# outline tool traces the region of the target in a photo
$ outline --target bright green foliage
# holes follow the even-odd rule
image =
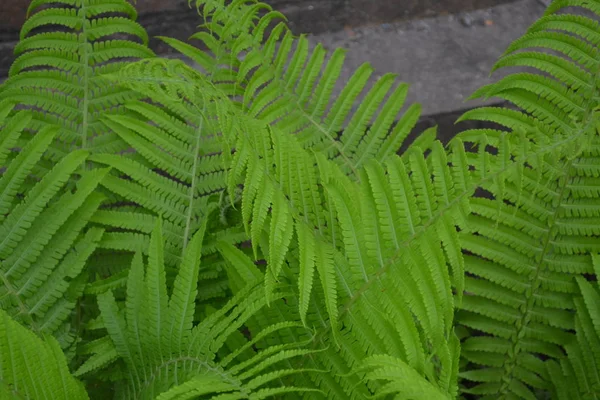
[[[280,370],[274,373],[267,373],[272,366],[312,352],[299,348],[300,343],[291,343],[278,349],[272,348],[257,352],[251,351],[251,345],[260,345],[260,337],[294,325],[286,324],[269,327],[266,334],[257,333],[252,342],[238,336],[239,348],[228,349],[226,356],[216,361],[216,354],[225,346],[229,336],[236,334],[247,318],[266,305],[267,299],[251,282],[224,307],[203,318],[197,325],[193,322],[204,229],[199,230],[190,241],[169,295],[167,290],[164,261],[162,221],[158,220],[151,237],[147,268],[139,252],[134,258],[129,273],[125,303],[122,311],[109,290],[98,297],[101,318],[110,338],[101,338],[90,344],[89,349],[94,354],[80,368],[76,375],[89,373],[99,368],[116,368],[121,372],[114,388],[117,398],[157,399],[194,398],[199,395],[222,394],[224,398],[238,398],[261,399],[274,394],[308,389],[290,387],[277,389],[262,387],[273,381],[295,373],[295,370]],[[117,365],[111,365],[117,359]]]
[[[463,118],[494,122],[503,128],[465,131],[446,146],[435,140],[435,130],[422,133],[401,156],[396,154],[419,118],[419,105],[411,105],[401,115],[408,88],[389,73],[372,82],[372,67],[362,65],[335,99],[332,94],[344,62],[343,49],[331,53],[291,34],[282,15],[256,0],[194,0],[201,26],[188,42],[161,37],[188,61],[152,57],[144,30],[134,22],[135,8],[122,0],[34,0],[11,76],[0,89],[0,313],[0,394],[19,389],[25,398],[38,398],[48,379],[68,390],[82,390],[75,377],[84,383],[91,398],[141,399],[447,399],[469,394],[484,398],[597,398],[599,393],[600,291],[590,274],[598,275],[600,244],[600,142],[597,117],[600,28],[591,17],[563,13],[566,6],[580,6],[600,17],[600,10],[592,1],[556,0],[543,18],[509,48],[496,67],[531,67],[479,90],[475,97],[502,97],[518,108],[483,108],[468,112]],[[40,32],[53,24],[66,28],[58,32]]]
[[[243,183],[226,176],[233,150],[245,132],[268,127],[300,138],[305,147],[324,154],[341,165],[344,172],[358,177],[357,166],[372,158],[384,160],[398,149],[419,118],[419,105],[412,106],[399,124],[390,129],[400,110],[407,92],[406,84],[392,90],[396,79],[389,74],[376,83],[367,98],[350,120],[349,114],[373,71],[365,64],[337,101],[330,105],[329,99],[343,61],[341,52],[334,54],[329,64],[312,62],[301,75],[307,54],[292,57],[283,47],[275,60],[274,47],[280,35],[286,31],[285,46],[292,46],[294,40],[286,25],[280,22],[267,38],[263,38],[266,26],[282,17],[264,4],[236,0],[228,5],[217,1],[207,3],[201,13],[207,21],[192,38],[201,40],[210,51],[201,51],[183,42],[168,38],[161,38],[196,64],[201,72],[188,67],[180,61],[155,59],[130,65],[109,76],[111,80],[140,93],[142,99],[126,103],[127,114],[106,117],[102,120],[139,155],[138,160],[126,160],[113,154],[94,155],[91,160],[113,167],[126,180],[110,177],[102,184],[116,195],[115,201],[127,200],[143,206],[143,210],[114,209],[98,214],[96,221],[108,230],[100,247],[109,251],[144,251],[153,215],[163,215],[169,233],[166,251],[168,264],[176,263],[200,221],[215,210],[207,199],[226,188]],[[212,225],[209,252],[214,251],[214,242],[222,240],[237,243],[247,239],[245,234],[230,222]],[[215,266],[207,284],[217,288],[211,296],[225,295],[218,287],[223,276],[221,267]],[[274,110],[275,114],[258,111],[258,103],[249,104],[247,100],[253,98]],[[293,76],[283,75],[283,64],[289,59],[296,65],[286,70],[296,70]],[[307,38],[299,38],[297,46],[307,48]],[[376,115],[377,109],[389,94],[387,105]],[[372,134],[362,135],[368,124],[372,124]],[[312,61],[325,57],[321,48]],[[321,72],[324,77],[320,82],[314,81]],[[259,18],[261,10],[270,11]],[[230,207],[221,201],[221,209]],[[343,136],[338,133],[346,126]]]
[[[578,276],[577,281],[581,295],[575,299],[577,314],[575,319],[576,339],[567,344],[565,348],[568,356],[560,360],[560,364],[555,361],[548,361],[546,365],[555,390],[554,396],[558,399],[596,399],[600,397],[600,288],[598,281],[591,283]],[[593,257],[596,280],[600,275],[600,257],[596,253]]]
[[[455,379],[458,365],[458,341],[452,330],[454,300],[450,282],[462,287],[462,267],[459,254],[453,253],[452,244],[457,239],[455,230],[443,226],[458,224],[467,202],[455,200],[452,172],[443,162],[439,170],[429,169],[421,153],[415,150],[407,162],[414,170],[410,177],[403,159],[394,156],[384,167],[374,161],[361,171],[361,184],[352,182],[336,166],[321,156],[314,159],[290,139],[284,140],[272,131],[273,152],[261,153],[255,142],[240,143],[237,154],[250,153],[244,191],[264,181],[241,212],[252,216],[250,235],[266,258],[265,287],[269,295],[277,281],[298,282],[298,300],[287,302],[287,309],[279,307],[284,314],[300,312],[300,319],[315,330],[314,345],[325,350],[302,360],[300,365],[326,371],[310,378],[330,398],[360,398],[368,394],[367,387],[356,383],[362,379],[360,371],[352,371],[368,354],[388,354],[398,358],[442,393],[456,393]],[[257,315],[258,325],[280,322],[277,315]],[[446,154],[438,142],[432,157],[444,159]],[[281,264],[282,248],[291,247],[285,265]],[[434,187],[450,189],[450,193],[438,196]],[[303,170],[293,181],[290,172]],[[275,160],[273,172],[259,160],[269,165]],[[402,281],[388,278],[403,275]],[[448,245],[448,254],[439,243]],[[243,192],[242,202],[250,196]],[[270,222],[266,213],[272,208]],[[255,140],[265,139],[260,133]]]
[[[0,397],[4,399],[40,399],[44,398],[60,400],[89,399],[83,385],[70,374],[65,357],[55,339],[49,336],[42,340],[35,334],[10,318],[5,311],[0,310]]]
[[[338,80],[345,58],[344,51],[338,48],[327,60],[327,51],[320,45],[311,50],[306,36],[295,38],[282,19],[281,13],[272,11],[266,4],[242,0],[234,1],[226,7],[222,1],[191,1],[203,6],[206,22],[192,38],[200,40],[210,51],[202,52],[184,43],[171,39],[163,39],[196,63],[215,86],[239,102],[244,114],[261,121],[282,132],[295,134],[303,147],[322,153],[339,164],[346,174],[357,173],[356,169],[372,157],[382,161],[396,152],[419,118],[420,106],[416,104],[409,107],[398,123],[393,127],[403,107],[408,88],[406,84],[398,84],[396,75],[386,74],[368,88],[373,69],[368,63],[359,68],[336,99],[332,101],[332,92]],[[270,24],[273,29],[265,30]],[[260,10],[267,11],[260,16]]]
[[[563,358],[562,347],[571,340],[570,330],[575,328],[574,311],[576,307],[574,297],[579,291],[574,278],[593,272],[589,254],[600,251],[600,138],[597,133],[598,88],[600,25],[590,17],[556,14],[563,6],[584,3],[564,1],[555,3],[525,35],[511,45],[496,67],[525,66],[545,72],[545,76],[528,72],[512,74],[478,91],[474,97],[500,97],[513,103],[523,111],[483,108],[468,113],[462,118],[493,121],[537,142],[566,143],[561,151],[549,153],[530,162],[503,182],[490,181],[482,187],[493,195],[494,199],[474,198],[471,203],[472,211],[460,240],[465,251],[466,286],[467,295],[457,316],[459,324],[487,334],[469,337],[462,343],[462,355],[470,363],[462,374],[465,379],[480,383],[466,391],[496,398],[536,398],[535,390],[548,390],[550,383],[546,367],[539,357]],[[503,133],[488,130],[464,132],[462,138],[477,145],[480,152],[485,152],[485,146],[497,148]],[[510,159],[519,148],[507,153],[499,149],[490,159]],[[550,50],[550,54],[533,52],[532,47]],[[472,162],[476,171],[480,167]]]
[[[120,112],[118,107],[137,95],[123,87],[107,85],[101,75],[117,70],[127,63],[126,58],[133,59],[151,57],[154,53],[147,48],[148,36],[144,29],[135,22],[137,15],[135,8],[125,0],[33,0],[28,9],[28,18],[22,27],[19,44],[15,47],[15,53],[18,57],[9,71],[9,78],[0,89],[0,95],[33,110],[32,128],[37,130],[48,126],[57,125],[62,128],[52,149],[47,155],[52,161],[58,160],[75,148],[88,149],[93,152],[117,152],[126,149],[114,134],[99,118],[105,114]]]
[[[59,129],[50,127],[44,128],[18,152],[14,152],[15,145],[31,126],[32,116],[29,111],[20,111],[11,117],[7,117],[13,108],[12,103],[0,102],[0,129],[2,133],[0,145],[0,162],[7,167],[0,179],[0,260],[0,275],[2,284],[0,288],[0,305],[15,319],[39,334],[54,334],[64,347],[73,340],[69,325],[65,323],[70,317],[86,283],[85,276],[80,276],[88,258],[95,250],[104,232],[98,228],[87,229],[87,224],[100,205],[104,197],[95,190],[108,171],[100,169],[84,173],[78,182],[75,190],[65,191],[65,187],[73,177],[75,172],[86,159],[86,152],[79,150],[70,153],[44,175],[33,174],[41,158],[50,145]]]
[[[411,389],[400,384],[379,386],[368,380],[378,380],[377,374],[361,378],[361,370],[354,370],[365,362],[365,356],[386,354],[398,360],[446,396],[455,396],[458,390],[455,381],[458,370],[459,342],[453,331],[454,303],[461,303],[464,284],[464,265],[456,226],[466,231],[465,217],[470,211],[469,197],[477,187],[489,182],[503,182],[519,171],[519,165],[556,152],[555,144],[516,136],[502,141],[498,146],[503,153],[510,153],[511,146],[528,144],[528,149],[515,156],[515,162],[501,162],[482,152],[469,158],[458,140],[448,152],[436,141],[427,159],[417,147],[408,152],[404,159],[396,156],[383,165],[372,160],[361,171],[360,184],[349,179],[336,166],[321,156],[312,157],[291,139],[284,140],[270,129],[271,140],[265,144],[265,135],[257,131],[255,138],[244,138],[236,147],[232,173],[246,172],[241,211],[257,254],[262,254],[268,263],[265,278],[266,293],[279,280],[298,286],[297,300],[287,299],[287,308],[279,306],[277,314],[266,309],[257,316],[257,327],[280,322],[280,314],[289,315],[298,309],[303,323],[315,328],[314,346],[327,348],[323,352],[305,358],[300,365],[332,372],[310,377],[329,398],[363,398],[371,390],[378,394],[387,393],[391,385],[402,398],[410,398]],[[282,255],[281,245],[290,249],[284,266],[273,254]],[[481,175],[467,173],[469,161],[483,169]],[[289,217],[279,218],[281,207],[288,209]],[[284,343],[289,339],[283,336],[273,341]],[[291,171],[301,171],[293,180]],[[366,382],[367,386],[357,385],[357,380]]]

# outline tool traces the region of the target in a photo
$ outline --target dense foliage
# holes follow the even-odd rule
[[[188,42],[161,37],[182,59],[159,58],[149,50],[147,32],[136,21],[135,7],[123,0],[32,0],[9,78],[0,88],[0,397],[27,399],[261,399],[265,398],[356,399],[370,398],[421,399],[471,398],[518,399],[600,399],[600,189],[599,87],[600,83],[600,4],[594,1],[555,0],[537,23],[503,55],[495,68],[519,68],[473,96],[503,98],[514,105],[508,108],[480,107],[462,118],[492,122],[490,128],[464,131],[445,146],[436,139],[435,129],[420,133],[403,154],[397,154],[419,119],[419,105],[404,106],[408,86],[389,73],[375,79],[368,63],[359,68],[337,96],[333,95],[344,61],[344,50],[327,51],[291,34],[281,14],[254,0],[191,0],[201,26]]]

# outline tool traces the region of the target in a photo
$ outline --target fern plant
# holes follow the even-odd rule
[[[536,391],[547,390],[552,386],[543,358],[561,359],[564,355],[563,347],[571,340],[571,332],[575,327],[575,297],[579,291],[575,278],[594,273],[590,254],[600,250],[598,223],[600,207],[598,173],[600,142],[597,132],[598,82],[599,63],[598,52],[599,24],[589,17],[559,13],[565,6],[581,6],[598,13],[597,6],[587,2],[556,1],[547,9],[546,15],[534,24],[525,35],[510,46],[495,68],[525,66],[546,74],[526,72],[511,74],[497,82],[479,90],[473,97],[500,97],[513,103],[522,110],[482,108],[468,113],[462,118],[492,121],[518,132],[534,132],[550,141],[556,141],[558,137],[580,138],[566,153],[541,157],[504,182],[490,182],[482,187],[493,195],[493,199],[476,198],[472,200],[472,212],[466,230],[461,233],[461,244],[465,252],[466,289],[468,293],[458,314],[458,323],[471,330],[462,345],[463,356],[469,363],[462,377],[479,384],[466,391],[490,396],[536,398]],[[498,133],[494,131],[471,131],[462,133],[463,138],[481,146],[496,146]],[[546,49],[545,53],[530,51],[532,47]]]
[[[77,148],[97,152],[118,152],[126,149],[110,129],[103,124],[100,117],[109,113],[118,113],[121,105],[135,97],[134,93],[121,87],[105,85],[101,75],[117,70],[132,59],[152,57],[154,53],[147,47],[148,36],[144,29],[135,22],[137,15],[135,8],[125,0],[104,1],[94,0],[42,0],[32,1],[27,11],[28,17],[21,30],[20,41],[15,48],[16,59],[9,71],[9,77],[2,86],[1,97],[11,99],[22,107],[30,108],[34,114],[32,128],[37,130],[45,127],[59,125],[61,129],[54,144],[46,154],[49,161],[54,162]]]
[[[596,284],[590,282],[578,276],[577,281],[581,296],[577,296],[574,300],[577,312],[575,320],[576,334],[576,339],[568,343],[565,347],[568,356],[558,361],[547,361],[547,370],[553,384],[554,396],[559,399],[573,399],[596,398],[600,396],[600,383],[598,374],[600,359],[598,350],[600,337],[600,329],[598,304],[600,304],[600,292]],[[600,275],[600,259],[597,254],[592,256],[596,278]]]
[[[477,92],[475,96],[500,96],[522,109],[478,108],[462,117],[494,122],[506,128],[465,131],[445,146],[435,139],[435,130],[421,133],[403,154],[396,154],[419,118],[419,105],[412,105],[401,115],[408,86],[385,74],[368,88],[372,67],[361,66],[336,99],[331,97],[345,57],[342,49],[328,55],[321,45],[311,49],[305,37],[293,38],[281,15],[257,0],[194,0],[201,25],[189,42],[161,38],[190,61],[160,59],[146,49],[147,35],[135,21],[135,8],[122,0],[33,0],[10,79],[0,89],[0,225],[0,306],[0,394],[13,397],[186,399],[345,398],[443,399],[470,396],[485,398],[598,397],[598,292],[594,287],[598,269],[598,146],[597,113],[598,24],[591,18],[562,12],[578,5],[599,16],[600,10],[592,1],[556,0],[543,18],[509,48],[496,67],[525,66],[542,72],[513,74]],[[59,25],[59,31],[41,31]]]
[[[95,189],[109,170],[102,169],[76,174],[88,155],[84,150],[72,151],[43,176],[32,175],[60,129],[51,127],[42,128],[16,155],[13,148],[32,126],[33,116],[31,112],[22,110],[9,117],[15,105],[4,100],[0,104],[0,126],[2,130],[2,141],[0,145],[0,156],[6,168],[0,179],[1,217],[1,262],[0,273],[2,278],[1,301],[3,311],[39,335],[54,335],[64,349],[76,339],[77,321],[71,325],[72,315],[86,284],[84,269],[88,258],[95,250],[103,234],[103,229],[95,227],[88,229],[87,225],[105,197]],[[76,177],[80,179],[75,190],[65,190],[65,186]]]

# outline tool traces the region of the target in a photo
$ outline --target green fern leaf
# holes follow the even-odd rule
[[[296,224],[296,232],[298,240],[298,245],[300,257],[300,269],[298,279],[299,302],[300,308],[299,307],[300,316],[304,325],[306,325],[306,315],[308,311],[313,285],[313,280],[316,258],[316,245],[314,237],[305,224],[300,222]]]
[[[103,200],[103,196],[94,192],[107,174],[108,170],[96,170],[83,173],[75,188],[66,189],[70,180],[86,158],[86,152],[76,151],[64,158],[45,174],[34,174],[45,153],[49,148],[56,133],[56,128],[42,128],[19,152],[9,151],[3,146],[12,146],[11,142],[24,135],[24,130],[31,127],[31,114],[26,111],[22,111],[0,123],[3,134],[7,128],[0,153],[11,156],[5,157],[6,169],[0,179],[0,204],[4,211],[1,220],[1,260],[0,275],[3,279],[0,288],[2,309],[14,318],[39,334],[55,335],[64,349],[73,339],[69,334],[69,319],[83,290],[81,273],[101,239],[104,230],[97,228],[86,229],[86,225]],[[12,119],[19,117],[21,122],[15,123]],[[9,112],[5,108],[2,115],[6,116]]]
[[[449,397],[418,374],[409,366],[399,359],[392,357],[380,355],[382,356],[373,356],[363,360],[360,370],[366,371],[365,378],[371,380],[383,380],[388,382],[377,391],[376,397],[384,397],[390,394],[395,394],[396,398],[407,399],[418,397],[433,399],[446,399]]]
[[[119,112],[118,106],[135,97],[134,93],[121,87],[105,84],[100,75],[114,71],[121,66],[123,57],[144,58],[154,56],[147,47],[148,37],[144,29],[134,21],[137,15],[134,7],[123,0],[107,2],[88,1],[78,2],[32,1],[28,10],[28,19],[23,25],[19,44],[14,48],[18,57],[10,69],[9,78],[0,89],[0,97],[13,99],[22,105],[35,111],[34,128],[38,129],[57,124],[63,127],[48,157],[53,161],[57,161],[69,152],[74,144],[76,148],[89,149],[92,153],[121,151],[127,147],[98,119],[102,114]],[[65,30],[61,32],[46,32],[53,25],[60,25]],[[117,35],[127,35],[129,40],[116,40]]]
[[[269,249],[269,273],[266,274],[265,286],[267,293],[272,292],[281,269],[294,232],[294,227],[291,216],[287,212],[284,203],[288,201],[280,194],[275,197],[273,204],[273,213],[270,226]]]
[[[52,337],[48,337],[43,340],[13,320],[4,310],[0,310],[0,366],[0,394],[6,398],[38,398],[69,399],[85,399],[89,398],[82,384],[71,375],[68,368],[66,359],[59,346],[58,342]]]
[[[486,161],[500,166],[509,164],[516,158],[524,157],[534,146],[549,146],[547,151],[529,159],[512,174],[481,186],[496,199],[474,198],[460,239],[463,250],[473,255],[465,256],[465,271],[472,276],[465,280],[465,295],[457,319],[460,324],[478,332],[476,336],[472,334],[462,344],[464,358],[468,363],[463,373],[464,379],[481,382],[467,392],[493,395],[499,398],[536,398],[536,391],[548,391],[560,370],[556,361],[548,361],[549,369],[539,364],[538,354],[558,361],[564,356],[561,347],[569,346],[572,330],[576,328],[573,297],[579,290],[573,279],[593,271],[587,254],[598,251],[598,239],[592,227],[597,214],[598,201],[595,195],[594,168],[598,155],[598,140],[594,112],[597,107],[597,85],[593,77],[598,64],[597,23],[587,17],[556,12],[568,6],[581,6],[600,13],[597,7],[586,2],[565,0],[552,2],[545,16],[532,26],[526,35],[512,44],[495,67],[526,66],[540,70],[545,76],[528,73],[511,74],[477,92],[474,97],[500,97],[513,103],[521,110],[481,109],[468,113],[462,118],[492,121],[509,128],[510,132],[466,132],[464,141],[473,143],[480,153],[478,160],[488,153]],[[555,51],[561,56],[531,51],[532,47]],[[467,160],[475,171],[486,167]],[[483,342],[481,333],[489,336]],[[565,366],[565,373],[573,366]]]
[[[577,276],[577,283],[581,294],[581,298],[575,298],[577,311],[575,324],[576,330],[576,338],[565,346],[567,356],[557,360],[546,361],[546,365],[553,387],[553,393],[556,399],[582,399],[599,397],[600,391],[600,312],[598,306],[600,299],[600,293],[598,285]],[[592,255],[595,273],[600,272],[600,258],[596,255]]]
[[[292,343],[279,350],[273,348],[257,352],[251,349],[275,332],[298,324],[282,324],[274,326],[255,336],[251,344],[244,340],[242,346],[223,358],[221,364],[217,354],[230,336],[239,330],[246,320],[273,299],[266,299],[263,290],[252,285],[242,289],[226,306],[203,318],[200,323],[195,324],[196,290],[204,230],[195,234],[186,249],[170,295],[166,291],[164,255],[161,246],[163,239],[162,227],[157,224],[152,233],[147,268],[138,252],[135,256],[129,274],[124,313],[120,308],[112,292],[106,292],[97,297],[105,329],[120,359],[124,362],[124,375],[118,379],[117,386],[125,398],[170,398],[174,396],[196,396],[205,390],[215,396],[221,392],[232,392],[247,396],[256,395],[260,397],[267,385],[277,378],[278,364],[313,351],[298,349],[300,344]],[[98,352],[100,348],[107,348],[106,344],[90,346],[90,351],[95,354],[85,363],[82,371],[108,366],[113,357],[103,360]],[[248,351],[254,352],[254,356],[247,362],[232,363]],[[208,381],[218,378],[209,388],[200,385]],[[282,390],[298,391],[299,390],[282,385]],[[286,371],[281,377],[298,372]]]
[[[190,251],[186,252],[179,273],[173,285],[173,291],[169,303],[169,318],[172,322],[171,329],[171,333],[169,343],[176,346],[175,350],[171,350],[171,352],[181,352],[180,344],[186,341],[186,337],[192,329],[194,316],[194,309],[189,305],[193,304],[197,293],[196,283],[200,265],[202,248],[202,242],[204,238],[205,228],[205,224],[194,236],[192,241],[188,244]]]

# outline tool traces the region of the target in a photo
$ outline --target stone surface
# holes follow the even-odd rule
[[[521,0],[513,3],[500,5],[489,9],[425,19],[393,23],[389,26],[373,25],[311,36],[309,38],[313,44],[320,42],[328,49],[343,47],[348,49],[344,68],[337,88],[338,92],[360,64],[368,61],[376,71],[374,79],[384,73],[391,72],[397,74],[401,80],[411,84],[408,101],[422,103],[425,116],[452,112],[484,103],[475,101],[464,102],[475,90],[500,76],[500,71],[490,78],[489,74],[494,64],[511,42],[520,37],[533,22],[543,14],[544,6],[536,0]]]
[[[442,13],[450,13],[488,7],[513,0],[336,0],[265,0],[276,9],[281,11],[289,17],[291,27],[298,32],[308,32],[317,33],[341,29],[346,25],[358,25],[414,18]],[[141,16],[152,14],[157,24],[165,13],[171,14],[175,13],[187,19],[182,13],[189,13],[188,0],[138,0],[136,6]],[[25,18],[26,10],[31,0],[0,0],[0,31],[18,31]],[[194,28],[193,25],[185,28]]]
[[[309,32],[314,33],[330,32],[342,29],[347,26],[356,26],[427,17],[436,15],[470,11],[510,2],[514,0],[380,0],[270,0],[268,2],[288,16],[292,29],[297,33]]]
[[[430,15],[455,13],[498,4],[509,3],[516,0],[267,0],[273,7],[286,15],[295,33],[317,33],[332,32],[352,29],[357,26],[365,26],[374,31],[381,25],[387,35],[396,30],[393,23],[399,20],[408,20]],[[154,37],[160,35],[173,37],[183,40],[187,39],[195,30],[200,21],[196,13],[188,8],[188,0],[137,0],[137,8],[140,14],[139,21],[147,30],[151,38],[151,46],[158,54],[171,50]],[[12,48],[18,39],[18,30],[24,19],[30,0],[0,0],[0,77],[6,75],[12,59]]]

